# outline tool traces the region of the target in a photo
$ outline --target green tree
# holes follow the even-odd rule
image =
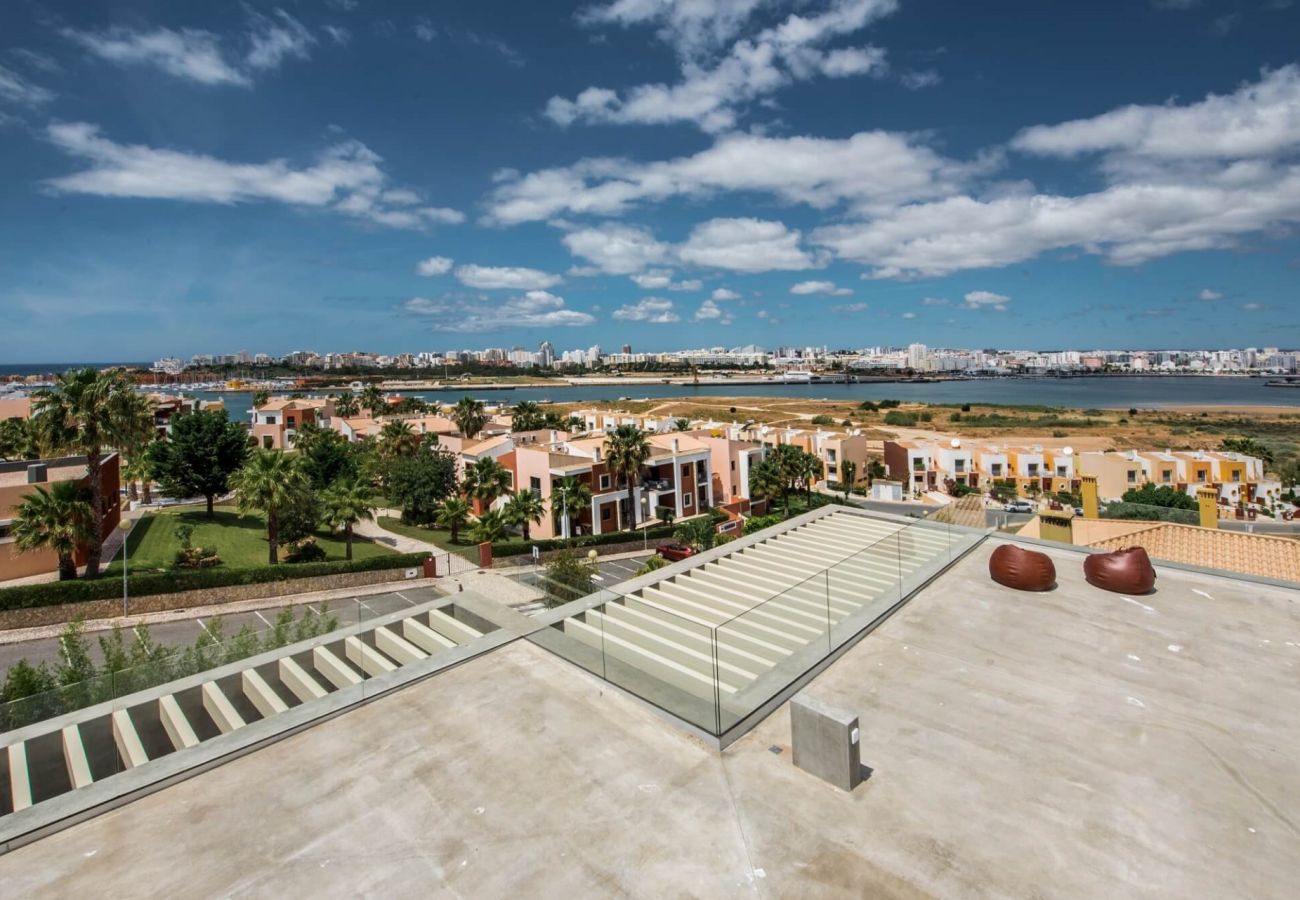
[[[813,487],[822,476],[823,472],[823,466],[820,458],[813,454],[804,451],[798,461],[798,478],[805,488],[807,508],[811,508]]]
[[[1168,508],[1190,510],[1198,510],[1197,500],[1186,493],[1170,486],[1147,483],[1136,489],[1126,491],[1121,498],[1123,502]]]
[[[100,372],[88,367],[69,371],[57,377],[53,386],[36,392],[32,408],[33,418],[44,445],[56,451],[74,453],[85,456],[91,506],[97,523],[105,512],[109,498],[104,495],[101,472],[106,447],[128,447],[138,435],[137,405],[133,385],[124,370],[116,369]],[[102,538],[97,528],[86,544],[86,578],[98,578],[102,553]]]
[[[491,457],[482,457],[466,468],[462,486],[464,493],[471,498],[478,500],[487,508],[499,497],[511,490],[512,480],[510,472],[495,459]]]
[[[637,524],[637,513],[635,499],[635,488],[638,477],[650,458],[651,450],[646,433],[635,425],[626,424],[617,426],[607,437],[604,444],[606,457],[609,467],[616,473],[626,479],[630,528],[635,528]]]
[[[68,622],[59,636],[59,659],[55,669],[55,676],[60,685],[65,687],[85,683],[94,678],[98,671],[90,654],[90,645],[85,635],[84,620],[79,617]]]
[[[857,470],[857,463],[852,460],[844,460],[840,466],[841,474],[841,482],[846,502],[849,498],[850,493],[856,482]]]
[[[340,480],[358,480],[360,474],[359,457],[361,453],[358,445],[350,444],[342,434],[332,429],[304,425],[300,430],[294,445],[301,467],[314,489],[321,490]]]
[[[259,409],[268,404],[271,398],[271,392],[267,389],[260,389],[254,392],[252,400],[254,409]]]
[[[487,510],[478,517],[471,529],[471,540],[475,543],[491,543],[502,540],[507,536],[507,523],[502,513],[497,510]]]
[[[128,498],[133,501],[143,498],[146,504],[152,501],[152,481],[153,475],[150,454],[152,450],[152,444],[146,444],[134,451],[126,459],[121,471],[128,488]]]
[[[451,412],[450,417],[463,437],[467,439],[471,439],[477,436],[486,424],[487,420],[484,404],[480,401],[470,397],[462,397],[455,405]]]
[[[782,503],[787,515],[790,511],[789,496],[810,469],[805,457],[809,455],[799,448],[792,445],[782,444],[772,449],[768,454],[766,462],[771,462],[774,467],[780,488]]]
[[[281,540],[281,519],[308,493],[308,482],[296,460],[277,450],[262,449],[255,452],[244,466],[231,477],[231,485],[238,493],[240,511],[259,511],[265,514],[269,564],[278,564],[278,547]]]
[[[512,432],[523,432],[541,429],[546,425],[545,418],[539,405],[532,401],[520,401],[514,408],[512,412],[511,427]]]
[[[385,496],[402,511],[402,521],[413,524],[426,524],[434,520],[441,503],[456,493],[457,457],[444,447],[431,447],[411,456],[395,460],[389,468]]]
[[[545,505],[541,498],[529,490],[520,490],[509,497],[504,509],[504,516],[506,521],[512,525],[521,527],[524,541],[530,541],[530,525],[535,524],[540,524],[545,513]]]
[[[769,458],[761,461],[750,468],[749,481],[750,493],[752,497],[772,500],[784,494],[786,483],[783,479],[775,461]]]
[[[41,452],[39,437],[36,430],[29,419],[10,418],[0,422],[0,459],[15,460],[40,458]]]
[[[573,476],[568,476],[553,481],[550,500],[551,513],[557,520],[561,520],[562,530],[565,537],[573,537],[573,522],[581,515],[582,511],[590,507],[592,496],[589,485]]]
[[[441,528],[449,530],[451,543],[459,543],[459,531],[468,521],[471,511],[470,503],[458,496],[449,496],[441,505],[436,514],[435,523]]]
[[[384,423],[380,431],[378,445],[380,455],[383,459],[390,460],[414,454],[420,449],[422,442],[422,437],[414,431],[409,422],[402,420],[395,420]]]
[[[886,477],[886,468],[882,460],[878,458],[870,458],[867,464],[867,471],[868,485],[873,484],[875,480]]]
[[[33,494],[25,495],[11,526],[17,548],[22,552],[31,552],[48,549],[57,555],[59,580],[76,579],[75,554],[78,548],[88,546],[98,535],[97,519],[92,508],[90,491],[78,481],[54,481],[49,487],[38,486]]]
[[[372,418],[376,418],[388,412],[389,406],[381,389],[377,385],[371,384],[365,387],[360,396],[360,406],[368,411]]]
[[[684,432],[690,429],[691,425],[690,419],[682,417],[673,419],[673,430],[679,432]]]
[[[1222,439],[1221,450],[1235,452],[1258,458],[1267,464],[1272,465],[1275,461],[1273,452],[1265,445],[1257,439],[1249,437],[1230,437]]]
[[[595,563],[579,556],[572,550],[562,550],[546,565],[544,578],[551,601],[557,604],[566,603],[592,593],[594,589],[594,579],[599,570]]]
[[[664,567],[670,563],[663,557],[658,555],[653,555],[646,560],[634,573],[634,577],[645,575]]]
[[[149,452],[149,459],[156,479],[166,494],[173,497],[205,496],[208,517],[214,517],[214,499],[230,490],[231,476],[245,464],[249,453],[246,432],[242,426],[229,420],[226,410],[201,410],[174,419],[170,438],[153,443]]]
[[[342,394],[334,401],[334,406],[336,414],[342,418],[353,418],[357,416],[360,411],[361,406],[357,396],[349,391]]]
[[[714,544],[716,533],[715,527],[710,518],[695,518],[679,523],[674,532],[674,537],[698,551],[709,550]]]
[[[339,481],[322,493],[320,499],[323,523],[332,530],[342,530],[345,538],[345,559],[352,560],[353,528],[359,522],[373,519],[376,506],[370,499],[371,493],[370,488],[353,481]]]

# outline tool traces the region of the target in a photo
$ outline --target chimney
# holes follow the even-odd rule
[[[675,454],[679,452],[679,438],[672,438],[672,452]]]
[[[597,463],[601,461],[601,449],[598,445],[594,450],[594,459]]]

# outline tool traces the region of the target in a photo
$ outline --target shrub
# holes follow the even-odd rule
[[[887,399],[879,401],[879,409],[896,409],[901,405],[901,401],[894,399]]]
[[[327,556],[325,550],[318,545],[314,537],[308,537],[300,540],[291,546],[285,558],[285,562],[297,564],[312,562],[320,562],[325,560]]]
[[[234,569],[218,568],[133,575],[129,580],[130,596],[143,596],[220,587],[288,581],[303,578],[357,572],[379,571],[416,567],[428,556],[424,553],[386,555],[362,559]],[[33,608],[122,597],[121,580],[114,578],[99,579],[41,583],[0,589],[0,610]]]
[[[784,521],[784,516],[780,514],[770,514],[768,515],[751,517],[744,522],[744,534],[750,534],[772,526]]]
[[[1083,411],[1084,417],[1095,418],[1103,417],[1103,413],[1100,409],[1090,408]]]
[[[913,426],[917,424],[918,416],[916,413],[892,410],[884,416],[884,422],[887,425],[904,426]]]
[[[1113,519],[1164,521],[1192,525],[1199,525],[1199,515],[1196,511],[1174,508],[1124,502],[1116,502],[1111,504],[1102,512],[1102,518]]]
[[[961,412],[971,412],[971,405],[968,403],[962,404],[960,408]]]
[[[859,405],[859,409],[864,411],[871,412],[877,411],[879,407],[874,401],[864,401]]]
[[[652,556],[642,565],[636,571],[634,576],[642,576],[668,565],[668,561],[663,557],[657,554]]]
[[[547,589],[554,603],[566,603],[592,593],[594,589],[593,579],[598,573],[598,567],[593,563],[579,556],[571,550],[565,550],[556,556],[546,567]]]
[[[634,532],[624,531],[576,537],[570,541],[560,538],[536,540],[524,542],[518,540],[493,543],[492,550],[494,557],[507,557],[531,553],[532,547],[537,546],[542,552],[570,547],[587,547],[623,543],[633,543],[642,540],[642,529]],[[673,532],[672,525],[662,525],[644,529],[646,540],[651,541],[671,537]]]
[[[927,410],[923,412],[919,413],[919,417],[920,421],[925,422],[931,422],[933,419],[933,414]]]
[[[833,417],[829,415],[821,414],[812,418],[811,423],[815,425],[834,425],[835,421]]]

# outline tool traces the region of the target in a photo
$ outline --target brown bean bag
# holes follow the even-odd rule
[[[1141,547],[1130,547],[1112,552],[1089,555],[1084,562],[1084,575],[1089,584],[1102,589],[1123,594],[1145,594],[1153,590],[1156,574],[1145,549]]]
[[[1004,586],[1027,591],[1046,591],[1055,585],[1055,570],[1052,561],[1046,554],[1022,548],[1013,544],[1003,544],[993,551],[989,560],[989,573],[992,580]]]

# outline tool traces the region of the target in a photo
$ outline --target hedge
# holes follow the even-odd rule
[[[213,568],[181,572],[147,573],[130,577],[129,592],[131,596],[143,596],[221,587],[285,581],[338,574],[408,568],[420,565],[428,553],[408,553],[387,555],[359,560],[291,564],[233,569]],[[122,580],[111,577],[102,577],[98,579],[41,583],[0,589],[0,610],[23,609],[122,597]]]
[[[568,540],[561,538],[535,540],[527,542],[513,541],[493,544],[492,551],[494,558],[528,554],[532,552],[532,547],[536,545],[541,552],[569,547],[577,548],[611,544],[635,542],[636,537],[641,535],[644,530],[612,532],[595,535],[584,535]],[[656,540],[670,537],[674,534],[675,525],[662,525],[645,529],[645,540]]]

